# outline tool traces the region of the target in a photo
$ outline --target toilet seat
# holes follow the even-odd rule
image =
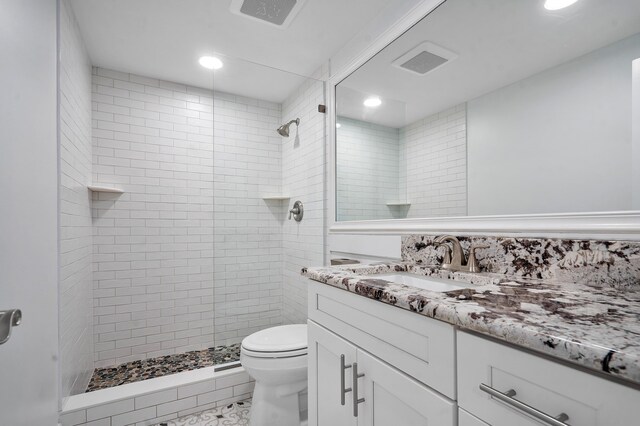
[[[261,358],[285,358],[301,356],[307,354],[307,328],[306,324],[296,324],[292,325],[279,326],[259,331],[249,336],[242,341],[241,350],[246,356]]]
[[[245,349],[243,346],[241,349],[242,353],[249,357],[260,358],[287,358],[303,356],[308,354],[307,348],[300,349],[292,351],[274,352],[268,352],[252,351]]]

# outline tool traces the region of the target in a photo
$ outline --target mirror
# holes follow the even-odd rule
[[[555,0],[447,0],[336,86],[336,217],[338,221],[377,219],[640,210],[640,4],[637,0],[579,1],[563,9],[549,11]]]

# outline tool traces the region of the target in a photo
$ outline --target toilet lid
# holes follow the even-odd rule
[[[278,352],[298,352],[302,349],[307,349],[307,324],[296,324],[294,325],[287,325],[274,327],[259,331],[248,336],[242,342],[242,347],[247,350],[253,352],[265,352],[269,353]]]

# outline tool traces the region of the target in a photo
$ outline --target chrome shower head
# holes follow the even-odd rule
[[[285,124],[284,124],[277,129],[277,131],[281,136],[285,137],[289,137],[289,131],[290,125],[294,123],[298,126],[299,126],[300,120],[301,119],[297,118],[293,120],[292,120]]]

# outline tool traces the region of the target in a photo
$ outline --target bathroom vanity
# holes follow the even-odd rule
[[[610,426],[635,424],[640,414],[640,351],[633,336],[639,308],[630,304],[640,296],[638,292],[594,291],[579,285],[558,285],[524,280],[510,281],[493,274],[464,274],[404,262],[384,264],[310,268],[302,271],[309,281],[309,425],[418,425],[422,424],[474,426],[487,425],[567,425]],[[550,313],[550,305],[562,301],[577,308],[581,315]],[[407,273],[412,278],[425,281],[423,288],[392,282]],[[466,289],[441,289],[443,281]],[[617,345],[625,350],[610,350]],[[391,272],[396,276],[380,278]],[[428,288],[433,283],[436,292]]]

